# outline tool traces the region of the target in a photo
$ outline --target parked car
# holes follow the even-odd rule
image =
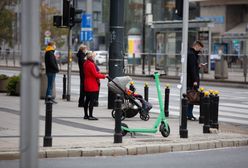
[[[108,55],[108,51],[93,51],[96,53],[96,57],[95,58],[96,64],[101,65],[106,65],[107,63]]]

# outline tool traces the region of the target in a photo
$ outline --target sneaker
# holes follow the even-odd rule
[[[98,118],[91,116],[89,116],[88,120],[98,120]]]
[[[187,117],[187,119],[193,121],[197,121],[197,119],[193,116],[191,117]]]
[[[84,116],[84,119],[89,119],[89,116]]]

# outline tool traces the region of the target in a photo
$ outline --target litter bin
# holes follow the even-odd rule
[[[215,59],[215,79],[227,79],[228,77],[228,67],[227,60]],[[223,66],[222,64],[223,61]]]

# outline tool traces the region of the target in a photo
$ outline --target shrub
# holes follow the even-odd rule
[[[4,80],[10,78],[8,76],[4,74],[0,74],[0,80]]]
[[[9,81],[7,87],[7,93],[10,95],[18,95],[17,90],[17,85],[20,81],[20,76],[13,76],[9,78]]]

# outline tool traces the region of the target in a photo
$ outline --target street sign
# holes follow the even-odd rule
[[[93,39],[92,21],[92,15],[90,14],[83,14],[82,17],[81,29],[80,36],[80,40],[83,41],[92,41]]]
[[[45,31],[44,35],[47,37],[51,36],[51,32],[48,30],[46,31]]]

